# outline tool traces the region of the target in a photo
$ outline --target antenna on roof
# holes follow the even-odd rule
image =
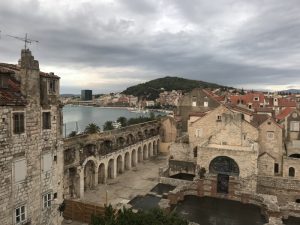
[[[6,35],[8,36],[24,42],[25,50],[27,50],[27,44],[31,44],[32,42],[39,43],[39,41],[30,39],[27,37],[27,32],[25,35],[25,38],[17,37],[18,36]]]

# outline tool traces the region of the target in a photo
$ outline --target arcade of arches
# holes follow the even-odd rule
[[[133,144],[123,148],[119,150],[103,156],[96,155],[96,149],[89,146],[89,151],[85,153],[86,159],[82,162],[81,166],[73,167],[69,168],[69,181],[68,190],[65,190],[65,193],[71,197],[78,197],[83,198],[84,194],[84,191],[94,189],[98,184],[102,184],[106,183],[108,179],[113,179],[125,172],[125,171],[137,166],[137,164],[149,159],[154,156],[158,155],[159,149],[159,136],[153,136],[153,137]],[[70,171],[73,171],[72,175]]]

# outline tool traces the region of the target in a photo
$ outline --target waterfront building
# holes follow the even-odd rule
[[[81,100],[84,101],[91,101],[93,98],[92,94],[92,90],[81,90]]]
[[[62,110],[59,99],[60,78],[53,73],[42,73],[39,68],[39,63],[32,55],[30,50],[26,49],[21,51],[21,58],[17,65],[1,63],[0,68],[0,171],[0,224],[6,225],[13,224],[25,224],[36,225],[45,224],[56,225],[61,224],[62,218],[58,209],[62,209],[63,195],[63,158],[62,135]]]

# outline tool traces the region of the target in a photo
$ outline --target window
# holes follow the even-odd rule
[[[197,156],[197,154],[198,150],[196,146],[193,150],[194,158],[198,157]]]
[[[4,75],[1,75],[0,78],[0,88],[8,88],[8,77]]]
[[[51,170],[52,164],[52,157],[51,153],[47,153],[42,156],[43,163],[42,161],[43,168],[43,172],[46,172]]]
[[[197,104],[196,101],[196,97],[194,96],[192,99],[192,105],[194,108]]]
[[[196,137],[201,137],[203,132],[203,130],[201,127],[200,129],[196,129]]]
[[[259,97],[254,97],[254,101],[259,101]]]
[[[51,193],[46,193],[48,194],[43,195],[43,208],[45,209],[51,207]]]
[[[208,102],[206,100],[204,103],[204,107],[208,107]]]
[[[267,139],[272,140],[274,139],[274,132],[272,131],[267,131]]]
[[[252,105],[250,103],[248,106],[249,109],[252,109]]]
[[[14,162],[14,174],[15,182],[19,182],[25,180],[27,172],[26,163],[26,159],[21,159]]]
[[[299,131],[299,122],[297,121],[291,121],[290,124],[290,131]]]
[[[19,224],[25,221],[26,219],[26,209],[24,204],[23,206],[17,207],[15,210],[15,223],[18,224]]]
[[[53,79],[52,78],[49,82],[49,93],[55,93],[56,91],[56,81]]]
[[[44,112],[42,113],[43,125],[43,129],[51,129],[51,116],[50,112]]]
[[[13,113],[13,131],[15,134],[19,134],[24,133],[24,113]]]
[[[217,121],[221,121],[222,119],[222,118],[219,114],[217,117]]]
[[[289,170],[289,177],[295,177],[295,169],[292,167],[290,167]]]
[[[276,163],[274,165],[274,172],[275,174],[279,173],[279,165],[280,164]]]

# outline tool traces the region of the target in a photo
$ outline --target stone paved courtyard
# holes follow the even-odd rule
[[[136,167],[124,172],[123,174],[117,176],[117,178],[108,180],[107,184],[99,184],[94,190],[90,190],[86,191],[84,197],[84,201],[92,202],[100,204],[105,204],[106,200],[106,190],[107,192],[108,200],[108,204],[116,205],[122,203],[126,203],[138,195],[144,195],[148,193],[158,182],[158,173],[160,167],[165,167],[167,163],[167,157],[158,156],[160,157],[153,158],[149,160],[144,161],[140,163]]]

